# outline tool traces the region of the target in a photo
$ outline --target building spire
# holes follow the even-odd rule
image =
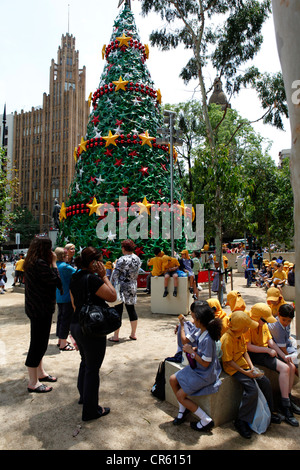
[[[124,1],[125,1],[125,4],[126,5],[130,8],[128,9],[131,9],[131,0],[127,0],[119,0],[118,9],[122,4],[123,2],[124,4]]]
[[[70,14],[70,4],[68,4],[68,36],[69,34],[69,28]]]

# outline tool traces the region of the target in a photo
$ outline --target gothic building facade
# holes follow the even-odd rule
[[[52,214],[55,199],[61,201],[66,200],[66,195],[73,176],[75,163],[73,155],[74,151],[86,129],[89,112],[89,104],[85,99],[86,87],[86,67],[79,69],[79,52],[75,50],[75,37],[67,33],[61,37],[61,45],[58,50],[56,63],[52,58],[50,70],[49,94],[44,93],[42,106],[33,108],[28,112],[14,113],[14,130],[13,163],[18,172],[20,187],[19,206],[29,209],[34,216],[39,220],[41,231],[48,230],[53,223]]]

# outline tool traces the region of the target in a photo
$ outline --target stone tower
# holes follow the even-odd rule
[[[78,138],[86,128],[89,112],[89,105],[85,98],[86,88],[86,69],[79,67],[79,53],[75,48],[75,37],[68,33],[61,36],[61,45],[58,49],[57,60],[51,59],[49,83],[49,94],[43,93],[43,105],[33,108],[27,112],[15,113],[14,128],[13,162],[18,172],[20,187],[19,206],[26,208],[39,220],[41,232],[53,225],[52,213],[55,199],[61,202],[65,198],[74,173],[75,164],[73,154]]]
[[[224,111],[226,107],[231,108],[231,106],[228,102],[227,98],[224,92],[223,93],[222,83],[220,77],[216,77],[216,78],[214,82],[214,90],[209,100],[209,104],[213,104],[213,103],[221,106]]]

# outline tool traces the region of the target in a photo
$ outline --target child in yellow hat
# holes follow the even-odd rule
[[[254,378],[265,396],[271,412],[271,421],[275,423],[280,423],[281,419],[273,413],[273,401],[271,385],[269,380],[265,375],[261,375],[254,367],[247,350],[247,343],[244,335],[251,329],[257,329],[259,325],[256,321],[252,320],[248,314],[243,311],[234,311],[229,319],[227,332],[221,337],[222,359],[223,367],[224,371],[235,378],[243,387],[243,393],[238,413],[238,416],[234,423],[235,427],[242,437],[246,438],[250,438],[252,433],[249,423],[253,422],[258,399],[258,392]]]
[[[196,294],[196,292],[194,288],[194,282],[195,276],[193,270],[193,261],[190,257],[187,248],[180,253],[182,257],[181,257],[179,261],[180,265],[180,270],[184,271],[187,275],[189,280],[189,289],[191,294]]]
[[[215,314],[216,317],[221,319],[222,321],[222,325],[221,336],[225,333],[228,328],[229,317],[228,317],[226,312],[222,309],[221,305],[218,299],[214,298],[211,298],[207,299],[207,302],[212,309],[214,310]]]
[[[246,313],[250,313],[246,310],[246,304],[240,293],[240,292],[232,290],[227,295],[226,307],[228,305],[230,308],[232,313],[236,310],[239,310],[246,311]]]
[[[268,323],[275,323],[276,319],[272,314],[271,308],[266,303],[258,303],[253,305],[250,311],[250,317],[259,324],[258,328],[248,331],[246,335],[247,347],[251,361],[255,364],[264,366],[279,373],[279,386],[281,394],[281,410],[287,423],[296,427],[300,425],[294,416],[293,412],[300,414],[300,409],[290,399],[290,395],[294,380],[294,369],[285,355],[273,339],[268,327]]]
[[[280,306],[286,303],[281,292],[280,291],[277,287],[270,287],[267,291],[267,298],[266,300],[269,307],[271,308],[272,314],[275,317],[277,317]]]

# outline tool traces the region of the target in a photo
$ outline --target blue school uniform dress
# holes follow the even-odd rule
[[[197,346],[197,354],[204,360],[211,363],[207,368],[197,362],[194,370],[189,365],[177,372],[176,377],[180,386],[186,394],[193,396],[206,395],[216,393],[221,385],[221,381],[219,377],[221,372],[221,366],[217,356],[216,343],[210,336],[207,330],[201,333],[201,330],[196,329],[196,331],[191,335],[196,342]]]
[[[193,268],[193,261],[190,259],[186,259],[182,258],[181,260],[180,258],[180,269],[184,271],[185,270],[189,271],[188,272],[188,277],[192,276],[194,275]]]
[[[194,336],[198,329],[196,327],[193,322],[188,321],[184,321],[184,330],[186,337],[192,344],[192,346],[196,346],[196,343],[194,339]],[[182,351],[183,347],[183,345],[181,339],[181,324],[179,324],[177,334],[178,351]]]
[[[297,350],[294,346],[290,338],[290,324],[286,327],[284,327],[280,322],[278,318],[277,321],[274,323],[267,324],[273,339],[277,345],[281,348],[286,348],[288,353],[291,354],[297,351]]]

